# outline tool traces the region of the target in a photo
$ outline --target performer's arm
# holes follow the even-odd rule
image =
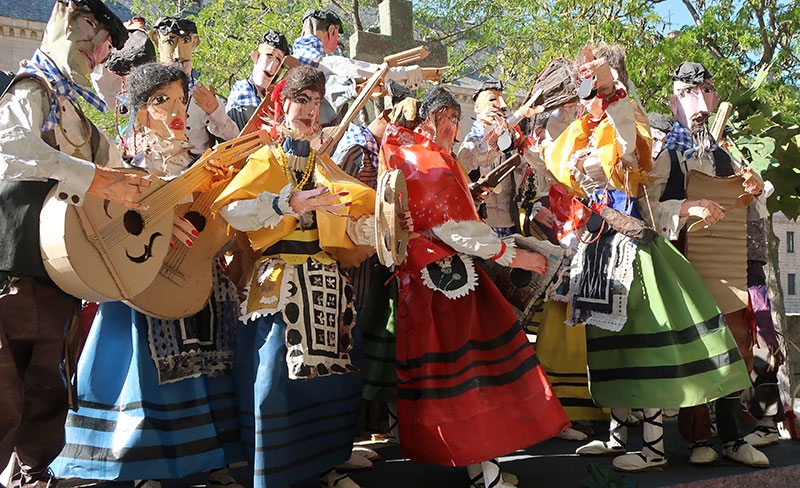
[[[48,145],[40,135],[50,109],[49,95],[35,81],[22,81],[15,85],[0,108],[0,180],[15,180],[44,181],[51,179],[58,181],[57,194],[70,204],[82,205],[87,193],[137,208],[141,192],[140,187],[149,186],[149,181],[137,176],[119,172],[67,154]],[[110,162],[118,160],[119,156],[111,145]]]

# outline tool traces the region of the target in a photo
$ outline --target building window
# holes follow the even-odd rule
[[[787,276],[787,287],[788,295],[795,295],[796,293],[796,275],[793,273],[789,273]]]
[[[792,231],[787,231],[786,236],[787,249],[787,253],[794,253],[795,251],[794,236],[794,232]]]

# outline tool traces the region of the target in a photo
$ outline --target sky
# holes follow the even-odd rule
[[[677,30],[686,25],[692,25],[693,21],[686,7],[681,0],[667,0],[655,5],[655,11],[665,19],[665,21],[669,20],[672,23],[671,30]],[[670,30],[670,28],[666,28],[665,30]]]

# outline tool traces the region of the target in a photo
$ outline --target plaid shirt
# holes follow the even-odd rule
[[[324,48],[321,40],[316,35],[307,35],[299,38],[295,41],[292,47],[292,54],[300,63],[315,67],[319,67],[319,62],[321,58],[325,56]]]
[[[79,96],[83,98],[90,104],[103,113],[107,107],[104,101],[90,90],[81,86],[76,83],[66,79],[51,60],[38,48],[30,60],[20,69],[20,73],[27,73],[39,76],[47,80],[52,88],[56,96],[66,97],[77,104]],[[50,111],[41,130],[46,131],[53,130],[59,125],[59,112],[56,100],[54,98],[50,100]]]
[[[255,86],[251,80],[239,80],[233,86],[228,97],[226,107],[226,111],[228,111],[232,108],[238,106],[257,106],[261,103],[262,99],[259,97]]]
[[[200,73],[192,68],[188,81],[188,94],[189,92],[190,96],[194,89],[199,83],[196,78],[199,77]]]
[[[696,146],[692,138],[691,132],[676,121],[673,126],[672,130],[667,135],[665,140],[664,149],[673,150],[683,154],[685,159],[690,159],[698,153],[702,149]],[[711,145],[704,150],[707,152],[712,152],[718,148],[717,142],[712,141]]]
[[[333,161],[340,161],[350,149],[355,146],[360,146],[367,150],[369,154],[369,161],[373,166],[377,167],[378,161],[379,146],[375,139],[374,135],[365,127],[354,123],[350,123],[347,130],[340,140],[332,157]]]

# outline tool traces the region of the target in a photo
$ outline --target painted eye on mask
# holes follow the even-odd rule
[[[85,16],[84,15],[83,19],[86,23],[90,25],[93,29],[96,29],[97,25],[95,21],[89,17]]]

